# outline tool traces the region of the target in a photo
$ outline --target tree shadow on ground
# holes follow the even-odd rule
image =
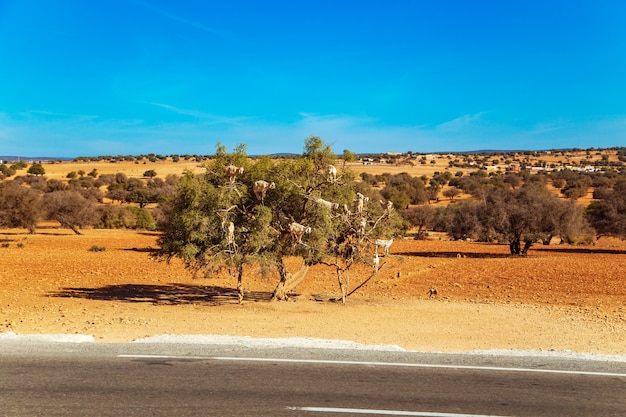
[[[82,288],[78,287],[66,288],[61,291],[48,294],[49,297],[81,298],[85,299],[107,301],[119,301],[137,303],[148,303],[156,305],[208,305],[213,306],[238,303],[238,295],[235,289],[217,286],[190,285],[186,284],[152,285],[120,284],[93,288]],[[270,301],[273,293],[264,291],[244,291],[244,301]]]
[[[577,248],[567,247],[563,248],[547,247],[538,247],[535,249],[539,251],[552,252],[568,253],[577,254],[605,254],[624,255],[626,254],[626,250],[611,249],[589,248]]]
[[[473,252],[441,252],[425,251],[423,252],[395,252],[391,255],[412,256],[418,257],[441,258],[479,258],[483,259],[492,258],[509,258],[513,256],[508,253],[495,253]]]
[[[148,253],[154,253],[158,252],[158,249],[153,248],[149,247],[141,248],[134,247],[132,248],[125,248],[122,250],[126,251],[130,251]]]

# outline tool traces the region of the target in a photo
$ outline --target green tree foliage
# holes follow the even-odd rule
[[[0,227],[7,228],[25,228],[31,233],[35,233],[36,226],[43,216],[41,198],[41,193],[31,188],[22,186],[12,180],[5,182],[0,182]]]
[[[461,194],[461,192],[458,188],[453,186],[447,189],[443,192],[444,197],[446,197],[450,199],[452,201],[454,201],[454,198]]]
[[[277,299],[285,299],[289,291],[304,278],[310,265],[321,263],[333,266],[337,272],[343,299],[347,296],[349,270],[355,262],[372,262],[373,250],[372,239],[382,235],[391,236],[402,222],[399,217],[383,210],[380,204],[365,202],[361,212],[357,215],[357,184],[348,172],[343,173],[340,180],[328,181],[327,166],[336,159],[331,149],[317,137],[306,139],[304,156],[294,159],[284,159],[277,162],[263,156],[253,163],[246,155],[245,146],[241,145],[232,153],[227,153],[224,147],[218,143],[215,158],[205,163],[206,173],[200,174],[186,173],[179,183],[176,195],[162,206],[161,227],[164,232],[159,242],[161,247],[158,255],[165,258],[180,257],[191,270],[208,275],[220,269],[227,269],[236,279],[241,302],[243,295],[243,277],[244,265],[254,263],[276,268],[281,277],[273,296]],[[302,258],[302,267],[292,274],[284,264],[284,257],[290,255]],[[255,188],[256,181],[264,181],[268,187],[264,197]],[[232,179],[226,174],[229,166],[244,169]],[[299,235],[290,232],[296,223],[307,230]]]
[[[33,175],[39,176],[43,176],[45,173],[45,168],[39,163],[35,163],[28,169],[27,173]]]
[[[16,174],[16,170],[10,167],[5,164],[0,164],[0,173],[4,175],[6,177],[10,177]]]
[[[411,204],[420,204],[428,201],[428,193],[422,179],[414,177],[407,173],[401,173],[395,175],[385,174],[385,186],[380,194],[386,199],[392,201],[395,208],[402,209],[406,208]]]
[[[588,207],[585,214],[589,222],[600,236],[604,235],[615,236],[622,238],[626,238],[626,181],[619,181],[615,186],[613,190],[604,189],[602,200],[593,201]]]

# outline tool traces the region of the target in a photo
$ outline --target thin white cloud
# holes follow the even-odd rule
[[[211,114],[191,109],[183,109],[171,105],[160,103],[152,102],[148,104],[171,111],[172,112],[180,115],[187,116],[202,120],[204,123],[213,124],[224,124],[237,125],[252,118],[248,117],[228,117]]]
[[[220,37],[226,39],[233,40],[234,36],[227,32],[218,30],[214,28],[205,25],[196,21],[185,18],[169,12],[165,10],[146,2],[139,0],[135,0],[134,3],[138,4],[151,11],[166,18],[179,23]]]

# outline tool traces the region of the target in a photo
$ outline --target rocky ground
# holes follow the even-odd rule
[[[21,230],[0,230],[0,332],[88,334],[103,342],[127,341],[158,334],[215,334],[278,337],[298,336],[348,340],[371,344],[395,344],[407,349],[444,352],[495,349],[527,349],[626,354],[626,242],[602,238],[593,246],[534,246],[526,258],[509,257],[507,246],[439,240],[420,241],[406,240],[395,242],[379,273],[351,296],[345,306],[328,300],[340,294],[333,270],[315,266],[288,302],[268,302],[277,278],[274,272],[264,275],[254,268],[245,271],[246,298],[241,306],[236,303],[235,281],[227,277],[194,278],[176,260],[170,264],[153,260],[150,255],[156,247],[157,234],[131,231],[87,230],[80,236],[64,229],[48,228],[32,236]],[[351,274],[350,288],[355,288],[369,275],[370,267],[364,267]],[[437,288],[437,297],[429,298],[429,288]],[[102,247],[104,251],[92,251],[91,247]]]

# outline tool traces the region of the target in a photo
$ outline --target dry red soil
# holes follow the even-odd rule
[[[350,340],[371,344],[395,344],[407,349],[431,351],[459,351],[493,349],[529,349],[626,354],[626,242],[602,238],[593,246],[534,246],[525,258],[508,256],[508,246],[440,240],[401,240],[393,243],[390,256],[382,259],[382,270],[351,296],[345,306],[330,300],[340,294],[335,275],[328,267],[313,267],[288,302],[270,302],[269,298],[278,278],[274,271],[263,276],[255,267],[245,271],[246,298],[240,306],[234,291],[235,281],[229,277],[195,278],[176,260],[170,264],[153,260],[150,253],[156,248],[157,234],[131,231],[87,230],[80,237],[65,229],[43,228],[34,236],[19,230],[0,230],[0,332],[86,334],[105,342],[127,341],[158,334],[218,334],[264,337],[290,337],[295,336]],[[364,266],[351,274],[349,286],[353,289],[370,275],[371,268]],[[437,288],[437,297],[429,298],[429,288]],[[92,246],[105,247],[101,252],[89,251]],[[297,259],[290,266],[297,269]]]

